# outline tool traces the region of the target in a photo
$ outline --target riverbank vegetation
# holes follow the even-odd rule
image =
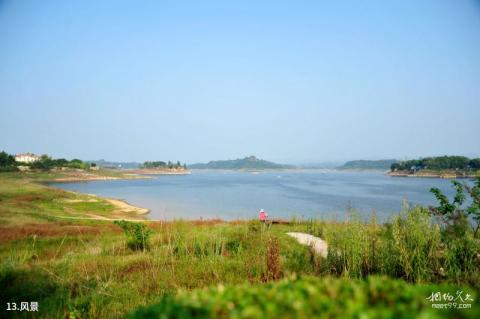
[[[443,224],[432,219],[433,210],[442,210],[442,202],[436,207],[429,208],[405,206],[401,212],[382,225],[373,214],[369,220],[363,220],[351,209],[347,221],[295,220],[269,225],[253,221],[238,221],[224,222],[219,220],[155,222],[114,222],[108,219],[131,219],[132,215],[116,211],[114,206],[100,198],[95,202],[88,196],[51,188],[32,181],[51,178],[53,172],[33,173],[0,173],[0,300],[9,302],[38,301],[40,318],[101,318],[122,317],[141,307],[156,304],[131,315],[137,318],[147,318],[149,314],[165,313],[184,318],[194,315],[247,318],[280,314],[290,318],[314,316],[321,313],[341,316],[404,317],[422,313],[430,317],[452,315],[473,319],[479,313],[477,299],[480,288],[480,244],[473,228],[466,228],[463,233],[453,231],[458,225],[453,221]],[[458,290],[473,297],[472,309],[440,310],[432,309],[427,299],[434,292],[453,293]],[[292,231],[308,233],[325,239],[329,246],[327,258],[317,256],[310,247],[301,245],[285,234]],[[468,202],[454,203],[457,212]],[[28,313],[16,312],[16,316],[28,317]],[[92,214],[103,218],[84,219]]]
[[[424,170],[431,170],[435,171],[448,170],[460,170],[473,171],[480,170],[480,158],[476,158],[470,159],[466,157],[462,156],[441,156],[437,157],[427,157],[422,159],[402,161],[397,163],[392,163],[390,167],[391,171],[412,171],[412,172]]]

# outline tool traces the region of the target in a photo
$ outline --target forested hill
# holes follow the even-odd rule
[[[424,169],[431,170],[480,170],[480,158],[473,158],[471,159],[464,156],[441,156],[437,157],[428,157],[420,159],[403,161],[396,163],[391,164],[391,171],[407,171],[414,170],[412,171],[426,170]]]
[[[338,167],[338,169],[379,169],[386,170],[390,169],[390,168],[393,163],[397,163],[398,161],[394,159],[386,159],[384,160],[357,160],[349,161],[342,165],[343,166]]]
[[[256,158],[255,156],[251,156],[241,159],[229,160],[225,160],[211,161],[207,163],[202,163],[192,164],[187,167],[194,169],[225,169],[232,170],[251,169],[255,170],[270,169],[283,169],[294,168],[293,166],[287,165],[279,164]]]

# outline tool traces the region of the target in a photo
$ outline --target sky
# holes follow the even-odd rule
[[[57,157],[124,161],[177,160],[189,163],[213,160],[242,158],[249,155],[284,163],[310,163],[356,159],[411,158],[449,154],[480,156],[480,1],[453,0],[393,1],[36,1],[0,1],[0,149],[10,153],[31,152]]]

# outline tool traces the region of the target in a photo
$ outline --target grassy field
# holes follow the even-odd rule
[[[474,296],[473,309],[456,310],[454,316],[467,318],[478,313],[477,297],[480,286],[480,244],[470,233],[460,240],[453,241],[443,238],[441,231],[421,208],[407,208],[385,225],[377,224],[374,217],[367,223],[361,222],[352,211],[350,221],[339,223],[320,221],[293,221],[268,227],[255,221],[222,222],[217,220],[201,221],[145,222],[146,227],[152,232],[147,249],[131,249],[122,228],[108,220],[87,220],[82,218],[94,215],[109,218],[140,218],[136,215],[122,212],[105,200],[52,188],[36,182],[51,180],[64,173],[5,173],[0,175],[0,298],[3,308],[0,317],[31,317],[33,313],[4,311],[6,302],[38,301],[40,311],[33,317],[46,318],[113,318],[127,316],[141,306],[157,305],[131,315],[137,318],[160,312],[171,313],[172,309],[185,309],[185,319],[196,313],[216,316],[245,318],[268,317],[278,312],[291,317],[321,316],[323,310],[332,317],[336,291],[347,299],[351,296],[350,307],[342,306],[344,316],[367,316],[372,310],[379,318],[382,313],[410,315],[414,311],[441,316],[453,313],[442,310],[431,310],[425,300],[433,290],[450,291],[462,290]],[[326,259],[317,255],[285,234],[290,231],[301,231],[324,238],[329,243],[329,254]],[[278,290],[278,298],[272,299],[270,308],[245,310],[257,302],[254,292],[267,295]],[[289,305],[296,301],[312,306],[311,311],[300,315]],[[391,286],[392,296],[385,296],[383,289],[371,287],[372,283],[381,286],[383,281]],[[211,303],[201,301],[211,299],[225,300],[224,308],[213,309]],[[304,297],[281,296],[287,287]],[[218,288],[202,289],[226,285],[226,292]],[[310,297],[310,287],[317,287]],[[319,308],[312,305],[330,303]],[[379,290],[380,298],[372,297]],[[429,283],[442,286],[424,286]],[[393,282],[386,278],[399,278]]]

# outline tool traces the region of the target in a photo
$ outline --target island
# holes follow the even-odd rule
[[[190,174],[190,172],[187,168],[187,164],[181,164],[179,160],[175,163],[170,161],[167,162],[163,161],[146,161],[137,168],[138,169],[128,170],[130,173],[137,174],[162,175],[181,175]]]
[[[397,163],[392,163],[388,175],[398,177],[421,177],[444,178],[474,178],[480,175],[480,158],[475,158],[471,159],[464,156],[445,156],[429,157],[418,159],[402,161]]]
[[[242,159],[228,160],[223,160],[211,161],[207,163],[200,163],[192,164],[188,166],[191,169],[212,169],[235,170],[260,170],[283,169],[292,169],[296,167],[290,165],[280,164],[271,162],[266,160],[260,159],[254,156],[249,156]]]

